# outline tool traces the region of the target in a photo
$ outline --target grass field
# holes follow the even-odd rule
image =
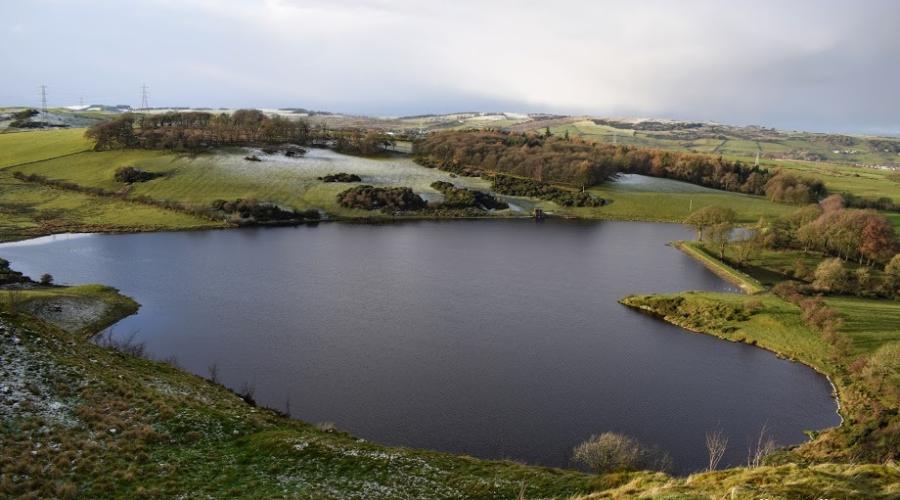
[[[218,223],[184,214],[109,198],[103,198],[26,183],[12,177],[12,171],[46,161],[62,162],[66,159],[92,154],[84,152],[90,148],[90,143],[83,138],[83,129],[59,129],[54,130],[0,134],[0,240],[10,240],[57,232],[78,231],[138,231],[173,229],[192,229],[223,226]]]
[[[124,186],[113,179],[116,168],[130,166],[166,175],[151,181],[133,185],[129,195],[144,195],[155,199],[207,206],[216,199],[254,198],[298,209],[321,209],[333,216],[348,217],[368,217],[381,214],[343,208],[336,203],[336,195],[350,186],[343,183],[322,183],[317,177],[341,172],[356,173],[362,177],[362,182],[378,186],[408,186],[427,198],[439,198],[440,194],[429,185],[438,180],[449,181],[461,186],[486,189],[489,183],[477,178],[451,178],[449,173],[419,166],[407,157],[372,159],[341,155],[328,150],[312,149],[302,159],[253,152],[264,161],[251,163],[243,158],[249,154],[245,149],[238,148],[197,155],[190,155],[159,151],[135,150],[88,152],[11,167],[9,172],[20,172],[69,181],[84,186],[97,187],[112,191],[121,190]]]
[[[53,130],[23,132],[0,134],[0,168],[66,155],[91,149],[92,144],[84,138],[84,129],[55,129]]]
[[[126,186],[113,180],[114,171],[121,166],[131,166],[167,175],[129,188],[128,196],[145,195],[155,199],[205,207],[217,199],[255,198],[298,209],[319,209],[336,218],[381,218],[382,213],[340,208],[335,195],[349,186],[339,183],[323,183],[316,178],[338,172],[358,173],[365,183],[384,186],[409,186],[428,200],[439,200],[441,195],[429,186],[436,180],[450,181],[460,186],[488,190],[489,182],[476,178],[451,178],[448,173],[419,166],[406,157],[371,159],[341,155],[325,150],[312,150],[303,158],[295,159],[258,153],[264,162],[244,161],[247,150],[235,149],[195,155],[158,151],[136,150],[91,152],[80,128],[59,130],[0,134],[0,181],[10,187],[0,194],[0,221],[5,233],[38,234],[67,223],[79,230],[92,227],[122,230],[184,229],[210,226],[210,222],[182,214],[171,214],[152,207],[134,207],[134,214],[124,214],[122,202],[105,199],[100,202],[81,194],[50,190],[36,185],[25,186],[9,177],[15,171],[117,192]],[[761,217],[782,216],[794,210],[795,206],[773,203],[761,197],[720,191],[676,181],[624,175],[620,180],[589,189],[592,194],[613,202],[601,208],[570,208],[535,199],[513,198],[508,200],[522,212],[508,211],[499,215],[526,213],[537,206],[553,214],[586,218],[680,222],[694,210],[714,204],[734,209],[741,223],[754,223]],[[845,166],[798,162],[777,162],[778,165],[822,178],[832,190],[845,190],[868,197],[888,196],[900,201],[900,183],[888,181],[883,171]],[[550,130],[593,135],[605,141],[610,133],[622,141],[648,142],[635,132],[629,140],[624,131],[585,120]],[[708,140],[691,146],[714,151],[727,141]],[[900,228],[900,214],[888,214],[895,227]]]
[[[224,227],[224,224],[186,214],[109,198],[103,198],[22,182],[14,178],[7,172],[0,172],[0,240],[5,241],[61,232],[116,232],[194,229]]]
[[[760,197],[701,188],[697,189],[677,189],[670,187],[686,184],[681,182],[662,179],[652,179],[655,191],[651,191],[613,182],[589,189],[593,195],[612,201],[612,203],[599,209],[581,208],[567,208],[564,212],[583,217],[602,217],[625,220],[643,220],[673,222],[681,222],[693,211],[706,206],[716,205],[732,208],[738,215],[738,221],[742,223],[753,223],[763,216],[771,217],[785,215],[796,209],[794,206],[774,203]],[[693,188],[697,187],[687,184]]]
[[[714,125],[708,124],[700,131],[683,128],[667,131],[649,131],[615,127],[596,123],[590,119],[574,117],[563,123],[555,123],[549,128],[554,135],[568,135],[591,140],[660,149],[718,154],[753,162],[758,152],[767,164],[785,163],[819,165],[838,165],[857,170],[870,170],[857,168],[855,164],[882,165],[895,165],[900,163],[900,157],[895,153],[878,150],[864,137],[843,137],[853,145],[835,145],[827,135],[801,132],[789,132]],[[808,154],[815,155],[820,161],[778,160],[773,158],[802,157]],[[538,122],[531,128],[527,123],[519,126],[540,132],[545,128]],[[897,138],[886,138],[890,142],[896,142]],[[469,128],[479,126],[473,123]],[[467,128],[461,125],[456,128]]]

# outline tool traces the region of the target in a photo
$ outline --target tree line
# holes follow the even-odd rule
[[[324,126],[312,127],[304,120],[270,116],[256,109],[242,109],[231,113],[185,112],[179,111],[156,114],[138,115],[127,113],[110,120],[93,125],[84,134],[95,143],[94,149],[98,151],[129,148],[195,151],[224,146],[238,146],[284,144],[309,145],[321,147],[331,147],[340,153],[368,156],[381,154],[394,144],[394,138],[374,130],[356,129],[332,130]],[[286,150],[287,157],[304,153],[303,149],[295,148]]]
[[[484,171],[505,173],[546,182],[564,183],[589,186],[601,183],[615,175],[618,170],[610,158],[602,154],[594,144],[577,139],[567,139],[551,136],[497,131],[434,132],[414,144],[413,154],[420,164],[466,175],[481,175]]]
[[[774,201],[790,203],[808,203],[816,201],[826,194],[825,186],[820,180],[777,171],[709,155],[677,152],[631,146],[596,143],[566,136],[560,137],[552,134],[516,133],[488,130],[484,131],[449,131],[433,133],[414,144],[414,155],[420,164],[467,175],[479,175],[485,171],[506,173],[542,181],[590,186],[602,183],[620,173],[632,173],[671,179],[723,190],[758,195],[765,195]]]
[[[843,198],[839,195],[831,195],[820,203],[806,205],[784,217],[764,218],[742,235],[735,236],[735,213],[731,209],[715,206],[704,207],[692,213],[684,222],[698,231],[698,238],[714,249],[722,260],[726,260],[726,250],[731,250],[734,263],[741,268],[763,249],[778,250],[799,250],[806,253],[815,252],[826,257],[813,269],[808,269],[802,260],[798,260],[790,271],[790,275],[809,284],[808,289],[799,289],[811,293],[848,293],[858,295],[872,295],[900,298],[900,243],[893,227],[885,216],[874,211],[845,207]]]
[[[243,109],[232,113],[180,112],[140,115],[126,113],[111,120],[92,125],[84,135],[95,142],[94,150],[106,150],[132,148],[184,150],[197,150],[220,146],[258,144],[289,143],[306,144],[310,142],[312,131],[304,120],[291,120],[278,116],[269,116],[259,110]]]

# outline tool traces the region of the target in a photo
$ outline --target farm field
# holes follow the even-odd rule
[[[459,177],[438,170],[425,168],[402,155],[376,159],[349,156],[313,148],[302,158],[292,158],[251,149],[235,148],[195,155],[149,150],[90,151],[90,142],[83,138],[83,128],[0,134],[0,174],[9,187],[0,197],[7,205],[0,222],[14,232],[34,235],[63,223],[61,208],[69,211],[74,227],[108,227],[112,230],[207,227],[220,224],[183,214],[170,213],[153,207],[130,205],[132,214],[123,213],[121,200],[106,199],[94,202],[95,197],[23,183],[11,177],[14,171],[111,191],[127,190],[127,196],[142,196],[206,208],[213,200],[256,199],[300,210],[319,209],[336,218],[383,217],[381,213],[340,207],[335,196],[350,186],[344,183],[323,183],[318,177],[343,172],[360,174],[363,183],[379,186],[408,186],[428,201],[439,201],[442,196],[429,185],[438,180],[485,191],[490,189],[489,182],[479,178]],[[754,223],[761,217],[781,216],[791,212],[796,207],[771,202],[762,197],[720,191],[677,181],[622,174],[617,180],[589,189],[592,194],[613,202],[600,208],[561,207],[547,201],[503,196],[513,208],[496,215],[526,214],[535,206],[557,215],[587,218],[681,222],[691,211],[714,204],[734,208],[740,223]],[[900,184],[887,179],[885,171],[832,164],[779,161],[765,166],[786,168],[823,179],[831,190],[870,197],[887,196],[900,202]],[[114,180],[115,170],[126,165],[166,175],[150,181],[126,186]],[[565,127],[578,127],[578,134],[588,130],[602,137],[614,130],[618,141],[626,140],[619,130],[587,120]],[[893,225],[900,229],[900,214],[888,214]],[[263,161],[246,161],[248,155],[255,155]]]
[[[490,184],[478,178],[452,178],[448,173],[419,166],[406,157],[371,159],[342,155],[328,150],[312,149],[302,158],[289,158],[277,154],[269,155],[257,150],[235,148],[199,155],[188,155],[160,151],[128,150],[83,153],[12,168],[11,171],[32,174],[118,192],[124,185],[114,180],[114,173],[119,167],[132,166],[147,171],[166,174],[159,178],[132,186],[128,196],[148,196],[155,199],[207,206],[214,200],[257,199],[302,210],[315,208],[340,217],[371,217],[371,212],[343,208],[336,203],[336,195],[354,184],[321,182],[318,177],[343,172],[359,174],[363,183],[379,186],[408,186],[427,199],[438,200],[441,195],[429,185],[439,180],[466,187],[486,189]],[[249,161],[244,158],[249,155],[256,155],[261,161]]]

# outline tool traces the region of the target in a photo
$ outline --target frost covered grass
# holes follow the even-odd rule
[[[420,166],[408,158],[400,155],[383,158],[366,158],[344,155],[323,149],[311,149],[303,156],[289,157],[279,153],[268,154],[258,149],[228,148],[209,153],[190,155],[160,151],[128,150],[96,152],[92,151],[15,167],[10,170],[112,191],[126,190],[125,185],[114,180],[115,171],[121,167],[130,166],[163,176],[127,188],[127,196],[146,196],[158,200],[174,201],[190,205],[206,206],[218,199],[253,198],[300,210],[320,209],[331,215],[346,217],[371,217],[371,212],[343,208],[336,203],[336,195],[348,186],[322,182],[319,177],[344,172],[360,175],[362,184],[409,187],[426,199],[439,200],[441,195],[430,186],[436,181],[452,182],[460,187],[489,190],[489,183],[479,178],[452,177],[449,173]],[[262,161],[248,161],[246,157],[256,157]]]

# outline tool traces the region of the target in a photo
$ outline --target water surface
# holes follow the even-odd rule
[[[48,272],[65,283],[99,282],[116,286],[142,304],[141,311],[114,327],[119,336],[137,331],[155,357],[175,356],[186,369],[205,376],[214,362],[224,382],[234,388],[253,384],[259,402],[282,409],[288,400],[294,416],[312,422],[330,422],[358,436],[383,443],[467,453],[484,458],[510,458],[536,464],[567,466],[571,447],[593,434],[611,430],[626,433],[670,451],[681,473],[701,469],[705,460],[704,433],[720,426],[730,437],[729,464],[745,461],[748,440],[766,423],[781,444],[801,443],[804,431],[838,424],[829,382],[809,369],[760,349],[687,332],[619,305],[616,299],[627,294],[692,289],[733,291],[732,287],[666,243],[691,235],[681,226],[649,223],[565,223],[489,220],[370,225],[326,224],[313,227],[48,238],[37,242],[0,246],[0,254],[30,276]]]

